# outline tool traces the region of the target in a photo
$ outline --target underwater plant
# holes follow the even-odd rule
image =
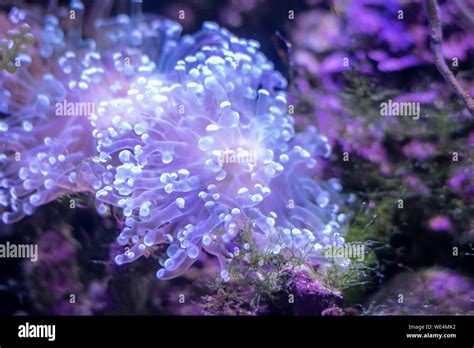
[[[287,82],[260,50],[259,42],[238,38],[215,23],[205,22],[201,30],[194,34],[181,36],[181,26],[176,22],[143,14],[140,1],[132,0],[132,14],[96,20],[94,37],[83,40],[81,31],[84,6],[79,0],[72,0],[71,5],[72,25],[65,33],[61,28],[59,19],[50,13],[32,32],[40,32],[34,52],[26,54],[15,75],[1,71],[1,82],[6,92],[6,116],[0,122],[0,132],[6,146],[0,150],[0,202],[3,207],[3,223],[13,223],[34,212],[35,208],[71,192],[87,192],[95,195],[99,213],[108,214],[110,205],[121,210],[126,221],[117,241],[125,249],[114,261],[120,265],[163,250],[159,245],[167,245],[156,276],[160,279],[174,278],[184,273],[203,251],[216,256],[220,262],[222,279],[230,280],[226,267],[236,250],[247,246],[237,244],[237,237],[244,229],[251,228],[253,240],[260,250],[307,260],[322,258],[325,246],[344,244],[343,227],[347,215],[340,212],[342,187],[337,179],[322,180],[316,177],[318,160],[330,157],[331,149],[326,138],[313,127],[299,133],[295,132],[294,121],[289,113],[285,90]],[[9,17],[14,26],[26,18],[31,24],[39,21],[30,13],[14,8]]]

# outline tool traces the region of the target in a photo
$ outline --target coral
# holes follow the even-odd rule
[[[340,307],[342,303],[342,294],[338,291],[323,285],[314,270],[321,265],[312,264],[312,268],[305,265],[298,266],[281,258],[260,256],[256,254],[241,258],[237,265],[235,258],[231,268],[231,278],[230,282],[217,281],[209,284],[214,293],[204,296],[202,306],[207,314],[218,315],[269,315],[273,314],[284,315],[343,315],[344,311]]]
[[[39,255],[38,262],[25,263],[24,267],[26,280],[29,285],[29,296],[33,302],[35,311],[55,315],[88,315],[101,312],[106,303],[104,295],[105,291],[105,283],[98,281],[91,281],[88,285],[81,282],[82,270],[78,261],[79,247],[78,241],[73,238],[69,227],[63,226],[58,230],[43,231],[38,240]]]
[[[456,1],[424,1],[336,0],[329,2],[310,0],[283,2],[274,7],[271,0],[222,0],[142,1],[148,10],[174,20],[142,12],[141,1],[79,1],[17,2],[6,0],[0,9],[0,104],[0,216],[0,241],[37,243],[40,250],[38,262],[19,259],[3,260],[0,275],[0,312],[9,314],[206,315],[309,315],[473,314],[474,188],[474,126],[460,95],[474,93],[473,64],[472,5]],[[384,103],[419,103],[419,107],[399,118],[381,111]],[[340,256],[328,248],[344,243]],[[357,257],[344,248],[358,246]],[[347,214],[346,201],[356,208]],[[455,81],[466,90],[460,94]],[[350,196],[341,193],[342,184]]]
[[[291,29],[293,56],[295,67],[294,93],[296,98],[295,117],[298,126],[303,128],[315,123],[327,136],[336,153],[344,152],[339,163],[325,169],[339,177],[349,191],[357,193],[361,209],[368,205],[371,209],[360,217],[356,215],[347,228],[346,243],[370,241],[375,257],[366,260],[362,268],[368,270],[369,279],[348,278],[349,282],[361,284],[343,291],[346,304],[357,304],[381,283],[408,264],[414,267],[440,265],[451,268],[453,260],[442,251],[433,251],[438,244],[457,246],[464,251],[472,241],[472,147],[467,146],[472,127],[467,110],[436,69],[434,53],[430,50],[430,28],[422,2],[397,1],[387,2],[364,0],[355,2],[334,1],[333,13],[319,4],[309,11],[298,13],[295,25]],[[442,22],[444,58],[460,83],[472,92],[472,82],[468,79],[472,71],[472,38],[470,27],[455,4],[448,2],[439,2]],[[420,119],[381,116],[381,103],[390,99],[399,102],[420,102]],[[358,274],[344,270],[330,277],[330,288],[342,289],[337,283],[347,283],[346,276]],[[429,245],[431,250],[425,250],[424,245]]]
[[[474,184],[473,180],[474,176],[474,167],[466,167],[464,168],[459,168],[455,169],[453,174],[451,178],[449,179],[448,184],[451,190],[463,197],[463,199],[470,203],[474,201]]]
[[[272,302],[271,307],[273,312],[286,313],[296,315],[341,315],[342,296],[339,292],[331,290],[321,285],[317,280],[310,276],[308,272],[304,270],[287,269],[283,271],[281,275],[283,284],[281,289],[278,293],[274,294],[275,298]]]
[[[474,305],[472,299],[474,295],[474,283],[468,278],[452,270],[436,268],[430,268],[413,273],[409,272],[401,273],[388,282],[369,300],[366,313],[374,315],[466,315],[472,315],[474,311]],[[403,294],[403,298],[399,296]]]
[[[420,133],[435,129],[439,122],[429,115],[435,110],[444,116],[448,112],[453,122],[468,117],[467,109],[462,110],[461,99],[453,98],[452,90],[442,80],[441,75],[435,74],[438,78],[420,80],[415,72],[422,72],[427,75],[435,72],[435,59],[429,45],[429,28],[422,2],[409,2],[397,1],[385,2],[365,0],[352,2],[335,0],[336,15],[319,6],[298,15],[292,32],[295,68],[298,73],[295,83],[302,108],[297,108],[297,118],[302,125],[313,123],[323,129],[333,147],[340,147],[343,151],[379,165],[382,175],[391,175],[396,171],[389,155],[397,144],[391,137],[404,141],[408,134],[421,138]],[[445,57],[460,83],[471,89],[468,79],[472,66],[469,56],[474,43],[459,8],[454,4],[445,1],[440,5],[444,32],[443,44]],[[380,103],[390,98],[398,102],[420,102],[422,109],[420,121],[392,117],[382,118],[380,114]],[[451,98],[454,102],[452,111],[442,110]],[[393,148],[386,148],[388,142]]]
[[[48,41],[62,39],[63,33],[58,27],[58,20],[50,16],[45,18],[43,32],[55,27],[52,34],[42,37],[34,51],[31,55],[24,54],[20,66],[15,74],[1,73],[1,83],[4,88],[3,96],[4,112],[7,116],[0,120],[0,132],[3,140],[0,149],[0,204],[10,209],[3,209],[2,219],[4,223],[15,223],[26,215],[31,215],[38,206],[48,203],[67,193],[78,191],[91,192],[97,183],[90,172],[91,163],[90,159],[94,152],[90,123],[85,115],[77,112],[67,113],[59,108],[64,103],[81,103],[81,100],[90,99],[89,82],[92,87],[103,87],[98,80],[101,68],[97,64],[97,56],[90,52],[65,50],[44,57],[42,52]],[[35,31],[40,30],[27,12],[14,8],[10,14],[11,23],[16,23],[19,18],[29,20]],[[78,43],[70,42],[71,48]]]
[[[315,178],[318,158],[328,158],[332,151],[326,138],[313,127],[299,133],[295,132],[294,121],[287,111],[286,80],[260,51],[258,41],[239,39],[215,23],[205,22],[201,31],[181,37],[181,26],[173,21],[142,14],[140,1],[132,1],[132,15],[96,20],[93,38],[82,39],[84,5],[79,1],[71,1],[71,8],[75,14],[74,24],[64,33],[56,17],[51,14],[44,17],[40,38],[34,55],[27,58],[15,75],[1,77],[12,97],[8,100],[7,117],[1,121],[0,128],[7,144],[0,155],[0,203],[5,207],[2,217],[4,223],[13,223],[34,212],[35,208],[70,192],[94,193],[99,213],[108,214],[108,205],[122,209],[126,223],[117,240],[126,250],[114,259],[120,265],[157,251],[159,245],[169,245],[160,257],[161,268],[156,274],[159,279],[173,278],[185,272],[204,251],[219,257],[222,279],[229,280],[227,265],[236,246],[233,240],[248,226],[252,227],[252,238],[260,251],[295,256],[305,260],[320,257],[324,246],[344,243],[342,223],[348,218],[340,210],[343,201],[339,194],[342,188],[337,179],[326,181]],[[29,18],[30,14],[15,9],[10,19]],[[33,58],[42,62],[40,68],[28,69]],[[25,93],[22,98],[12,95],[19,90]]]
[[[105,187],[96,193],[97,199],[124,208],[126,226],[118,241],[124,245],[132,243],[133,248],[116,258],[118,264],[135,260],[156,244],[171,243],[156,277],[165,279],[181,274],[193,263],[202,249],[219,257],[222,267],[221,277],[228,278],[225,262],[231,255],[227,249],[239,232],[251,222],[254,229],[254,236],[262,250],[273,249],[275,254],[289,249],[302,255],[316,254],[322,246],[333,241],[341,244],[337,221],[339,206],[333,197],[341,188],[335,179],[326,185],[311,179],[317,156],[327,157],[331,151],[325,140],[313,127],[305,134],[295,135],[292,119],[287,115],[287,103],[284,93],[275,89],[285,87],[286,82],[273,68],[272,64],[258,51],[258,43],[240,39],[208,22],[201,32],[181,43],[175,54],[185,49],[187,56],[177,62],[174,73],[167,76],[168,84],[158,79],[138,79],[129,92],[129,98],[102,105],[94,122],[101,160],[108,171],[102,174]],[[110,114],[115,119],[105,127],[98,127]],[[201,39],[215,43],[199,50]],[[289,210],[288,205],[292,199],[293,205]]]
[[[434,217],[429,221],[430,227],[433,231],[447,231],[451,229],[452,229],[452,223],[448,216],[439,215]]]

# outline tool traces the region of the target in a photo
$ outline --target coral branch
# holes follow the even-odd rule
[[[425,4],[427,15],[430,25],[431,32],[430,35],[431,49],[435,57],[435,63],[440,73],[449,85],[453,88],[457,95],[463,99],[472,116],[474,113],[474,101],[467,91],[463,87],[456,78],[445,62],[444,57],[442,43],[442,29],[439,8],[436,0],[425,0]]]

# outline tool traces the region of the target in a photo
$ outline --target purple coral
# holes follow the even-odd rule
[[[226,264],[233,257],[227,247],[234,246],[242,230],[251,229],[253,240],[261,251],[304,259],[321,256],[325,246],[344,242],[340,226],[346,219],[340,212],[338,193],[343,188],[335,178],[326,182],[313,178],[318,157],[328,158],[332,150],[326,140],[313,126],[303,133],[295,133],[293,118],[287,114],[286,81],[259,49],[259,42],[238,38],[214,23],[204,23],[202,30],[193,35],[180,36],[181,28],[177,23],[141,14],[141,1],[132,1],[132,18],[124,15],[95,22],[97,35],[93,39],[81,40],[80,22],[64,36],[53,16],[47,16],[39,49],[40,55],[54,61],[53,66],[46,66],[49,73],[32,83],[43,87],[30,88],[28,103],[9,103],[8,116],[1,126],[7,129],[7,150],[2,153],[2,204],[10,208],[2,214],[4,223],[12,223],[33,212],[33,208],[71,191],[95,192],[99,213],[108,213],[107,204],[124,210],[125,227],[117,240],[126,250],[114,259],[119,266],[153,252],[156,245],[169,244],[161,259],[157,277],[161,279],[173,278],[185,272],[203,251],[219,257],[222,279],[229,280]],[[87,118],[72,111],[73,117],[56,117],[53,105],[65,101],[76,103],[90,102],[96,107]],[[19,70],[23,79],[33,79],[26,65]],[[83,7],[79,0],[71,3],[81,16]],[[12,157],[14,150],[20,151],[22,160],[16,163]],[[27,148],[21,147],[19,139],[28,144]]]
[[[368,314],[379,315],[471,315],[474,311],[474,303],[472,299],[474,295],[474,284],[471,279],[456,271],[447,269],[437,268],[430,268],[414,272],[407,272],[398,274],[381,288],[378,292],[373,295],[368,306]],[[403,303],[398,302],[401,294],[405,297]]]
[[[319,283],[304,270],[295,270],[287,269],[282,272],[282,277],[286,280],[282,290],[278,293],[274,302],[272,305],[278,310],[289,310],[291,314],[300,315],[344,315],[340,307],[342,304],[342,296],[340,292],[336,291],[332,291]],[[293,295],[294,303],[288,304],[288,294]]]

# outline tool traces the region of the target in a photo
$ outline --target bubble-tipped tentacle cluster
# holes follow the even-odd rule
[[[27,215],[31,215],[36,207],[51,201],[66,193],[79,191],[94,192],[102,186],[94,174],[96,166],[92,160],[96,155],[92,128],[89,119],[101,101],[115,98],[126,93],[129,83],[141,75],[155,70],[155,63],[144,54],[138,53],[143,42],[136,42],[129,38],[134,35],[132,18],[121,16],[109,21],[97,21],[97,30],[100,40],[83,40],[81,31],[83,6],[79,1],[72,1],[71,8],[75,13],[75,24],[66,35],[60,27],[58,18],[47,14],[41,21],[32,13],[16,8],[10,11],[9,19],[13,26],[19,26],[20,30],[12,29],[9,33],[4,56],[16,63],[15,70],[10,69],[11,61],[4,71],[0,71],[2,91],[0,102],[1,112],[8,116],[0,119],[0,133],[2,140],[0,147],[0,204],[8,208],[2,214],[3,223],[14,223]],[[170,21],[156,19],[149,24],[140,26],[145,40],[153,31],[155,41],[164,47],[164,42],[173,47],[173,38],[179,38],[179,25]],[[28,30],[29,25],[23,22],[28,20],[37,36],[38,45],[28,53],[24,49],[16,53],[17,42],[31,42],[31,34]],[[159,47],[148,44],[149,51],[157,51]],[[112,50],[110,45],[116,45],[118,50]],[[120,59],[126,53],[126,59]],[[133,34],[125,36],[124,32]],[[162,30],[154,31],[155,27]]]
[[[62,57],[57,57],[58,64],[49,68],[33,60],[34,54],[10,52],[15,62],[16,72],[9,69],[0,72],[2,89],[2,113],[7,116],[0,118],[0,135],[2,139],[0,150],[0,204],[11,209],[3,212],[2,219],[4,223],[13,223],[27,215],[31,215],[36,207],[51,201],[75,188],[87,190],[87,186],[82,185],[82,177],[78,179],[76,171],[87,156],[93,155],[91,144],[83,135],[90,132],[90,125],[87,119],[56,117],[54,104],[68,99],[75,100],[81,97],[81,93],[75,93],[68,80],[67,72],[61,70],[60,62]],[[19,24],[21,19],[30,18],[22,11],[14,8],[10,14],[10,19],[13,24]],[[23,33],[28,25],[23,23],[21,27]]]
[[[121,208],[125,217],[125,226],[118,239],[126,251],[115,258],[117,265],[129,262],[153,251],[157,245],[166,244],[167,248],[161,259],[157,277],[163,279],[175,277],[186,271],[204,251],[218,257],[222,268],[221,275],[226,281],[229,277],[226,266],[238,244],[240,232],[250,227],[256,247],[262,251],[305,259],[321,255],[325,245],[344,243],[340,225],[345,216],[339,213],[338,193],[342,188],[335,178],[326,182],[314,178],[318,158],[330,156],[331,151],[326,138],[311,127],[303,133],[296,133],[292,117],[287,114],[286,81],[259,49],[259,42],[238,38],[214,23],[205,23],[201,31],[180,37],[181,29],[176,22],[144,16],[134,0],[133,17],[121,16],[97,21],[97,38],[83,41],[75,26],[61,41],[62,33],[52,15],[47,18],[39,48],[40,55],[55,58],[40,87],[28,101],[8,111],[9,117],[2,121],[9,151],[3,151],[1,172],[2,184],[2,203],[13,210],[2,213],[4,222],[14,222],[33,211],[33,207],[45,203],[70,190],[95,192],[100,212],[105,212],[107,204]],[[86,117],[56,117],[57,106],[65,99],[74,103],[92,102],[97,108]],[[11,155],[17,146],[23,159],[15,164]],[[72,1],[80,13],[80,2]],[[34,76],[23,69],[30,80]]]

